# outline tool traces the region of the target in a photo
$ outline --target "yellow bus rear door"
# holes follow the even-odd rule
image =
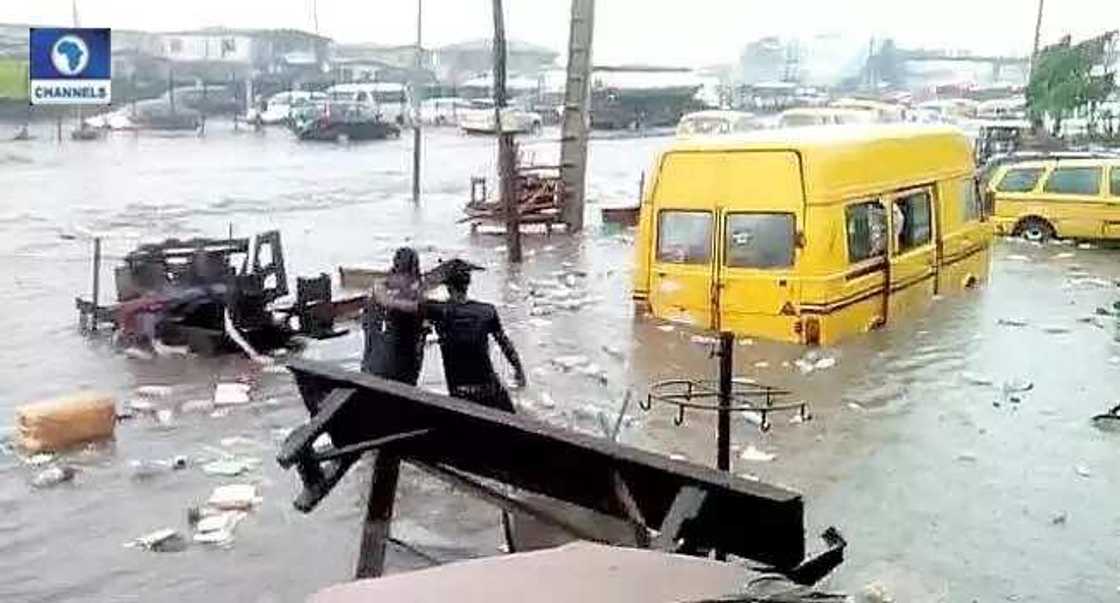
[[[936,271],[936,249],[935,198],[931,187],[923,187],[904,191],[891,195],[885,199],[889,208],[890,231],[891,235],[888,278],[890,294],[888,320],[893,320],[899,313],[906,314],[908,310],[927,301],[933,294]]]

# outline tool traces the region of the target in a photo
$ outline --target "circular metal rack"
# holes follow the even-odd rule
[[[654,402],[677,406],[677,413],[673,421],[676,426],[683,425],[686,410],[693,410],[713,412],[753,412],[760,416],[759,429],[764,432],[770,429],[769,413],[796,410],[803,421],[811,419],[807,401],[788,402],[791,391],[741,380],[732,380],[731,389],[727,405],[721,404],[718,381],[707,380],[670,379],[653,383],[645,400],[639,402],[640,407],[647,411],[651,409]]]

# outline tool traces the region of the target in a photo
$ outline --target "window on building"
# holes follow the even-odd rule
[[[728,215],[726,219],[725,248],[725,262],[728,267],[755,268],[775,268],[790,267],[794,264],[795,222],[794,215],[787,213],[743,213]]]
[[[1043,168],[1019,168],[1008,170],[998,185],[997,190],[1001,192],[1028,192],[1033,190],[1043,172]]]
[[[901,253],[927,244],[932,240],[931,196],[928,191],[920,191],[895,199],[893,205],[894,231],[896,238],[896,252]]]
[[[1043,190],[1049,193],[1094,196],[1099,195],[1102,167],[1059,167],[1052,172],[1045,185]]]
[[[978,189],[977,182],[971,178],[966,178],[961,181],[960,188],[961,188],[960,199],[960,218],[962,223],[979,220],[982,215],[982,199]]]
[[[1115,197],[1120,197],[1120,167],[1113,167],[1110,171],[1110,194]]]
[[[172,38],[169,42],[169,51],[172,53],[181,53],[183,48],[183,44],[182,39],[178,38]]]
[[[227,55],[236,53],[237,51],[236,38],[223,38],[221,41],[221,53],[222,57],[226,57]]]
[[[661,262],[684,264],[707,264],[711,258],[712,232],[712,218],[710,212],[694,211],[662,211],[659,216],[657,254],[657,260]]]
[[[887,246],[887,223],[885,209],[879,201],[868,201],[851,205],[846,208],[846,221],[849,263],[855,263],[885,255]]]

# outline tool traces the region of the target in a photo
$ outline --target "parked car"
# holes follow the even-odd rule
[[[493,101],[485,100],[474,100],[471,107],[459,118],[459,126],[465,133],[480,134],[492,134],[497,132],[497,126]],[[502,131],[521,134],[526,133],[540,133],[543,128],[543,117],[538,113],[522,110],[515,107],[506,107],[501,111],[502,119]]]
[[[306,105],[326,100],[327,94],[323,92],[300,91],[296,90],[277,93],[269,97],[265,102],[263,109],[255,108],[247,113],[246,121],[253,122],[259,120],[262,124],[270,125],[287,123],[293,117],[293,112]]]
[[[458,97],[442,97],[423,100],[420,105],[420,118],[422,123],[433,125],[458,125],[462,115],[474,109],[470,100]]]
[[[409,93],[403,84],[388,82],[364,82],[333,85],[326,90],[328,103],[337,102],[354,103],[362,106],[366,110],[371,111],[384,121],[404,125],[412,120],[409,115]]]

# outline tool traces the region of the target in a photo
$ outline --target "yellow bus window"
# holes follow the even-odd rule
[[[705,264],[710,261],[712,240],[712,218],[710,212],[692,211],[663,211],[659,214],[658,229],[657,258],[659,262],[683,264]]]
[[[1112,196],[1120,197],[1120,167],[1113,167],[1110,171],[1110,192]]]
[[[787,213],[739,213],[728,215],[726,219],[725,252],[725,264],[729,267],[752,268],[772,268],[791,267],[794,262],[794,215]]]
[[[930,194],[924,190],[899,198],[894,201],[894,217],[896,222],[894,229],[896,236],[896,248],[900,253],[930,243],[932,231]]]
[[[1062,194],[1095,196],[1100,193],[1101,167],[1060,167],[1053,171],[1044,186],[1044,192]]]
[[[997,187],[997,190],[1001,192],[1028,192],[1033,190],[1043,172],[1043,168],[1019,168],[1008,170]]]
[[[887,227],[886,214],[882,204],[877,201],[870,201],[851,205],[846,208],[847,237],[849,262],[854,263],[885,255],[887,240]]]
[[[962,223],[965,223],[977,220],[981,217],[981,198],[977,189],[977,184],[975,180],[970,178],[966,178],[961,181],[960,208],[960,218]]]

